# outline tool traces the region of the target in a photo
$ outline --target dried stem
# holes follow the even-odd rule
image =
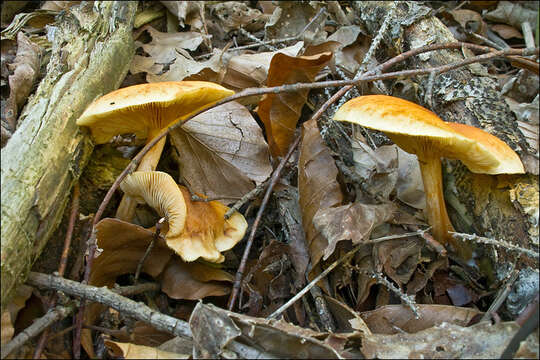
[[[380,242],[390,240],[402,238],[412,236],[419,235],[426,230],[420,230],[418,232],[387,236],[375,239],[367,240],[360,243],[342,257],[338,259],[331,264],[322,272],[317,276],[307,285],[292,298],[271,314],[266,318],[269,319],[276,318],[289,307],[293,304],[306,293],[315,285],[336,267],[341,264],[348,260],[362,247],[366,245]]]
[[[225,213],[224,217],[225,219],[229,219],[232,214],[237,211],[247,202],[259,195],[264,189],[268,184],[269,179],[268,179],[258,185],[253,189],[247,193],[240,199]]]
[[[154,235],[151,242],[147,248],[144,255],[143,256],[140,260],[137,266],[135,275],[134,280],[134,284],[136,285],[138,281],[139,276],[145,261],[149,255],[153,248],[156,242],[159,238],[159,235],[161,231],[162,225],[166,219],[163,217],[159,219],[160,220],[156,223]]]
[[[454,232],[449,232],[454,238],[459,239],[473,241],[479,243],[489,244],[495,246],[504,248],[509,251],[513,251],[522,253],[534,259],[538,260],[539,256],[538,251],[531,250],[520,247],[503,240],[498,240],[479,236],[474,234],[470,234]]]
[[[404,293],[396,286],[383,275],[379,273],[372,273],[372,277],[376,279],[378,283],[383,285],[390,290],[399,296],[402,300],[402,301],[406,303],[415,315],[416,319],[420,318],[416,304],[414,298],[414,296],[408,295]]]
[[[484,321],[490,319],[493,314],[497,312],[500,307],[506,299],[510,292],[514,283],[517,279],[519,272],[518,270],[514,269],[511,273],[509,277],[506,281],[504,285],[499,291],[495,299],[489,308],[482,317],[480,321]]]

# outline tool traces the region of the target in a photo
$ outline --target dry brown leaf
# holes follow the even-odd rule
[[[197,24],[200,17],[200,10],[204,5],[204,1],[160,1],[171,13],[177,17],[180,25],[184,28],[185,24],[192,25],[200,25],[195,27],[195,29],[200,30],[203,24]]]
[[[265,27],[265,40],[280,39],[297,36],[308,44],[314,43],[314,44],[323,42],[326,37],[326,33],[323,28],[327,16],[321,15],[314,21],[312,21],[318,10],[320,4],[295,1],[278,1],[277,6]],[[311,24],[306,28],[305,26]]]
[[[337,358],[341,357],[336,351],[315,337],[322,334],[309,329],[299,327],[282,321],[272,321],[230,312],[209,304],[199,302],[193,311],[190,321],[195,347],[194,355],[198,357],[213,358],[222,356],[225,346],[233,340],[258,345],[253,352],[248,354],[241,354],[246,358],[267,358],[271,356],[281,358]]]
[[[266,133],[270,148],[270,151],[273,157],[285,155],[293,138],[297,122],[300,116],[302,108],[306,101],[309,90],[301,90],[296,92],[291,92],[276,94],[268,94],[264,95],[258,107],[257,111],[265,127]],[[279,53],[272,58],[268,75],[267,84],[268,87],[277,86],[285,84],[312,82],[319,71],[329,62],[332,57],[332,53],[326,53],[310,56],[293,57]]]
[[[181,354],[164,351],[156,348],[128,343],[117,342],[109,340],[103,341],[113,357],[121,357],[125,359],[189,359],[191,355],[189,354]]]
[[[241,104],[234,102],[229,102],[206,112],[194,118],[180,128],[172,131],[170,135],[172,143],[176,148],[180,165],[180,175],[183,180],[193,191],[198,192],[210,197],[228,197],[233,198],[242,196],[253,188],[253,181],[259,183],[265,180],[270,174],[272,170],[270,163],[267,144],[264,140],[260,128],[247,109]]]
[[[375,310],[361,313],[360,315],[373,334],[395,334],[403,331],[409,333],[416,333],[425,329],[431,328],[444,322],[466,327],[475,316],[482,313],[475,309],[444,305],[416,304],[420,318],[416,319],[414,314],[409,307],[402,305],[389,305],[381,307]]]
[[[344,240],[352,240],[353,244],[358,244],[365,240],[369,239],[372,230],[377,226],[385,222],[390,220],[395,209],[395,205],[390,203],[386,204],[370,205],[359,203],[358,202],[337,207],[323,208],[316,212],[313,218],[313,223],[316,229],[327,239],[328,245],[324,251],[323,260],[327,260],[334,251],[338,242]]]
[[[32,89],[33,85],[39,74],[40,60],[40,47],[32,42],[20,31],[17,35],[17,52],[13,64],[8,64],[8,68],[14,73],[8,77],[10,90],[10,94],[3,112],[2,116],[7,123],[11,127],[10,131],[14,131],[16,127],[17,123],[18,110],[26,101]]]
[[[487,26],[483,20],[481,15],[477,12],[472,10],[464,9],[448,11],[455,21],[459,23],[464,30],[470,31],[482,36],[487,36]]]
[[[515,28],[511,26],[504,24],[495,24],[490,27],[490,28],[500,36],[504,39],[509,39],[514,38],[523,39],[523,35]]]
[[[47,0],[49,1],[45,1],[41,7],[42,10],[46,10],[59,11],[66,10],[75,5],[77,5],[82,1],[53,1]]]
[[[250,53],[246,53],[234,56],[230,59],[227,65],[227,70],[223,79],[223,85],[236,90],[252,87],[258,87],[265,83],[272,58],[278,53],[282,53],[291,56],[296,56],[302,48],[304,43],[300,41],[294,45],[272,52]]]
[[[503,322],[493,325],[489,322],[483,322],[470,327],[462,327],[454,324],[444,323],[413,334],[401,333],[392,335],[374,334],[363,339],[361,350],[366,358],[399,358],[403,359],[412,358],[424,358],[439,359],[462,358],[478,359],[499,358],[510,340],[519,327],[515,322]]]
[[[331,156],[329,151],[320,135],[319,130],[315,121],[311,120],[303,124],[303,132],[298,165],[298,177],[299,201],[302,213],[302,221],[306,235],[306,239],[313,269],[315,267],[323,255],[324,250],[328,247],[328,240],[315,227],[313,223],[313,219],[318,210],[339,206],[343,200],[343,196],[336,178],[338,174],[338,171]]]
[[[204,40],[203,35],[197,32],[188,31],[188,32],[164,33],[156,30],[150,26],[146,26],[142,28],[149,33],[152,39],[151,43],[144,44],[139,42],[135,42],[135,45],[142,48],[153,59],[155,63],[164,64],[173,61],[177,56],[177,51],[180,49],[184,49],[192,51],[196,50],[203,41]]]
[[[20,310],[24,308],[27,300],[29,299],[32,294],[32,287],[23,284],[18,287],[15,295],[10,303],[6,306],[6,310],[2,313],[1,334],[1,344],[4,344],[11,340],[14,334],[14,324],[18,314]]]
[[[232,283],[234,279],[232,275],[220,269],[211,267],[197,262],[191,263],[185,263],[181,261],[170,261],[163,273],[161,280],[162,286],[162,291],[172,298],[177,299],[198,300],[210,296],[221,296],[230,293],[230,285],[226,283]]]
[[[130,67],[130,73],[135,74],[141,72],[147,72],[146,81],[148,82],[179,81],[184,80],[194,80],[219,82],[220,74],[224,69],[221,59],[221,52],[215,49],[214,53],[211,58],[205,61],[196,61],[192,59],[188,52],[182,49],[177,49],[174,61],[170,66],[168,70],[164,71],[165,65],[158,63],[154,58],[137,55],[134,56]]]
[[[245,3],[234,1],[229,1],[225,2],[221,2],[215,5],[211,6],[211,14],[215,16],[219,21],[220,26],[227,32],[241,28],[245,29],[246,31],[253,32],[261,30],[264,26],[269,17],[268,15],[263,15],[260,10],[248,7]]]
[[[506,1],[499,1],[496,9],[485,14],[484,19],[504,23],[515,27],[516,28],[521,29],[521,24],[528,21],[532,28],[536,28],[537,15],[537,11],[524,7],[521,3]]]

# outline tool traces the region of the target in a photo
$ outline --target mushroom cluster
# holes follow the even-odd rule
[[[445,122],[432,112],[417,104],[395,97],[383,95],[369,95],[355,98],[348,101],[335,113],[334,120],[349,122],[384,132],[393,142],[404,150],[418,157],[426,196],[426,210],[428,221],[431,226],[434,237],[444,245],[449,243],[465,258],[471,258],[470,251],[454,241],[449,233],[453,228],[447,213],[443,195],[441,157],[461,160],[473,173],[496,174],[524,173],[524,167],[518,155],[505,143],[496,137],[480,129],[467,125]]]
[[[234,93],[235,92],[214,83],[201,81],[178,81],[176,82],[162,82],[141,84],[118,89],[99,98],[88,107],[77,121],[77,125],[88,127],[96,144],[102,144],[107,142],[117,135],[133,133],[139,138],[147,140],[147,144],[164,129],[176,123]],[[145,154],[137,168],[141,171],[151,171],[156,169],[167,137],[163,137],[156,145]],[[124,196],[118,208],[116,218],[130,222],[133,217],[136,204]]]
[[[176,184],[171,176],[163,172],[154,171],[159,161],[166,139],[164,136],[141,160],[137,171],[126,177],[120,186],[124,194],[116,213],[116,218],[129,222],[133,219],[137,203],[146,203],[168,220],[167,245],[188,262],[201,258],[210,262],[222,262],[224,258],[221,252],[230,249],[241,240],[247,227],[247,223],[243,216],[236,211],[227,221],[224,217],[229,208],[217,201],[193,203],[187,189]],[[100,97],[89,106],[77,121],[77,125],[88,127],[96,144],[104,144],[117,135],[133,133],[139,138],[147,139],[147,144],[166,128],[235,93],[215,83],[200,81],[177,81],[140,84],[119,89]]]

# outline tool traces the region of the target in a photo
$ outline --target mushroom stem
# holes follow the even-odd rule
[[[424,156],[419,161],[424,185],[424,189],[426,197],[426,211],[429,223],[432,227],[432,233],[435,239],[445,246],[450,243],[457,252],[459,256],[468,260],[472,256],[470,248],[452,238],[449,232],[454,230],[447,213],[443,192],[442,175],[441,161],[438,154]]]
[[[161,140],[152,147],[142,159],[136,171],[155,171],[156,168],[166,141],[166,135]],[[137,204],[136,200],[126,195],[124,195],[121,200],[116,213],[115,217],[119,219],[127,222],[131,222],[135,214],[135,211]],[[155,134],[151,132],[149,135],[147,143],[152,140]]]

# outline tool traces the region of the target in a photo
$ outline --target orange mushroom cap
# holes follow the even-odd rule
[[[147,138],[151,133],[164,128],[177,121],[187,118],[190,114],[209,106],[223,98],[231,95],[235,92],[215,83],[200,81],[179,81],[177,82],[161,82],[141,84],[118,89],[99,98],[88,107],[77,121],[77,125],[89,127],[96,143],[101,144],[107,142],[116,135],[128,133],[135,133],[138,138]]]

